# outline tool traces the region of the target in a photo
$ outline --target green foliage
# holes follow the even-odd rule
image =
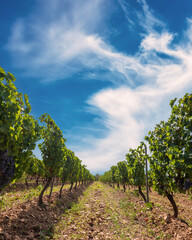
[[[150,160],[151,176],[153,183],[154,188],[160,193],[158,194],[163,194],[167,196],[173,207],[174,211],[174,216],[177,217],[178,213],[177,207],[173,198],[172,193],[178,191],[183,191],[184,187],[184,183],[185,179],[192,179],[192,133],[191,135],[192,127],[192,94],[187,94],[177,102],[177,99],[172,100],[170,103],[172,110],[171,115],[167,122],[161,121],[160,124],[157,124],[154,130],[150,132],[145,138],[149,143],[149,147],[152,153]]]
[[[122,179],[121,175],[120,174],[119,168],[117,168],[114,175],[115,175],[115,181],[117,184],[121,183]],[[119,186],[120,185],[118,185],[118,186]]]
[[[115,173],[117,169],[117,166],[112,166],[110,170],[111,170],[111,181],[114,183],[116,183],[116,178]]]
[[[65,159],[64,165],[61,167],[60,172],[60,176],[63,183],[65,183],[69,178],[71,171],[72,173],[73,164],[72,160],[73,152],[67,149]]]
[[[192,137],[191,133],[192,119],[192,95],[187,94],[176,103],[176,99],[172,100],[170,104],[172,108],[171,115],[167,122],[161,121],[161,123],[156,125],[154,131],[150,132],[145,138],[149,143],[152,156],[150,160],[151,176],[153,181],[153,185],[157,191],[161,194],[174,192],[177,190],[183,190],[184,179],[188,178],[192,179],[191,168],[192,170],[192,152],[191,154],[192,146]]]
[[[153,207],[152,203],[148,202],[150,203],[145,203],[146,208],[152,210],[153,208]]]
[[[54,177],[59,171],[65,160],[65,154],[66,150],[65,143],[66,139],[64,139],[61,131],[59,128],[51,118],[48,114],[45,114],[40,117],[40,121],[46,124],[46,127],[43,128],[42,134],[43,138],[43,142],[38,145],[41,151],[44,165],[45,165],[45,172],[47,177]]]
[[[26,174],[32,177],[36,176],[40,176],[43,177],[45,169],[44,170],[44,166],[43,161],[42,161],[38,159],[33,155],[32,157],[31,155],[30,162],[28,169],[27,167]]]
[[[119,173],[120,183],[125,184],[125,183],[129,183],[128,170],[128,169],[127,165],[125,161],[121,161],[117,163]]]
[[[142,142],[139,147],[136,149],[130,149],[128,154],[126,154],[126,158],[128,167],[128,174],[130,178],[132,184],[136,186],[140,186],[144,185],[145,181],[145,174],[144,170],[145,164],[145,158],[146,158],[144,149],[144,145]]]
[[[145,138],[148,142],[151,153],[150,157],[145,155],[145,147],[143,141],[137,149],[129,149],[129,153],[126,155],[127,165],[127,173],[125,166],[121,166],[124,162],[118,162],[118,170],[115,174],[116,181],[118,182],[120,177],[121,181],[130,183],[139,187],[139,193],[145,198],[144,194],[142,194],[141,186],[144,185],[145,179],[145,173],[144,169],[146,160],[148,160],[150,164],[150,169],[148,173],[149,179],[149,186],[153,185],[154,189],[158,191],[159,193],[167,196],[173,207],[174,211],[174,215],[176,218],[178,214],[177,207],[174,201],[172,193],[178,191],[183,191],[185,179],[190,179],[192,182],[192,94],[186,93],[184,97],[178,100],[176,98],[170,101],[170,105],[172,109],[171,114],[167,122],[163,121],[156,125],[154,130],[149,132]],[[114,176],[112,167],[110,171],[106,172],[100,177],[100,181],[112,183]],[[122,180],[124,176],[129,178],[125,180]]]
[[[15,77],[10,73],[6,74],[4,70],[0,67],[0,151],[8,150],[8,154],[12,156],[14,160],[16,169],[14,176],[15,180],[19,179],[22,175],[24,171],[29,165],[29,160],[36,145],[36,141],[40,140],[41,134],[41,129],[37,121],[30,115],[31,107],[28,100],[28,96],[25,94],[24,96],[18,92],[16,86],[14,85]]]
[[[9,182],[11,173],[12,173],[12,180],[17,181],[25,173],[25,175],[46,177],[50,180],[52,178],[59,175],[64,183],[69,177],[71,181],[77,181],[79,180],[84,181],[93,180],[94,178],[78,158],[74,153],[66,148],[65,143],[66,139],[64,139],[61,131],[48,114],[43,114],[40,118],[40,122],[44,124],[43,127],[39,125],[38,121],[34,119],[32,115],[30,115],[31,108],[28,97],[26,94],[19,93],[15,85],[14,84],[15,78],[11,73],[7,73],[0,67],[0,155],[4,162],[0,166],[0,175],[3,179],[0,185],[1,188]],[[36,144],[36,142],[43,138],[43,142],[38,145],[42,154],[43,161],[38,160],[33,154]],[[13,165],[10,172],[10,163]],[[8,177],[4,177],[6,171]],[[5,168],[4,163],[8,163]],[[41,192],[43,193],[45,189]]]
[[[97,182],[100,176],[100,174],[96,174],[94,177]]]

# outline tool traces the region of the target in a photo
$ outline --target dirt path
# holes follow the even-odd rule
[[[34,197],[21,203],[18,202],[10,207],[6,207],[0,214],[0,240],[44,240],[46,239],[69,240],[73,239],[78,240],[87,240],[91,239],[98,240],[103,240],[107,239],[114,240],[192,240],[192,199],[189,195],[179,194],[175,195],[179,209],[179,215],[183,220],[187,221],[188,225],[183,222],[179,219],[175,219],[170,216],[173,212],[172,208],[165,197],[158,195],[155,191],[150,192],[150,199],[152,205],[145,205],[138,193],[137,189],[131,188],[124,193],[122,189],[112,188],[99,182],[95,182],[88,186],[81,185],[75,190],[71,192],[64,189],[62,199],[59,198],[59,192],[54,192],[50,202],[47,195],[43,197],[46,204],[46,209],[40,208],[37,204],[38,198]]]
[[[80,199],[79,203],[73,206],[62,218],[62,220],[59,225],[56,229],[54,239],[113,239],[118,239],[114,237],[115,231],[114,232],[111,220],[111,216],[112,216],[111,212],[113,208],[109,207],[109,203],[103,190],[104,190],[100,184],[93,184],[85,193],[83,197]]]
[[[130,220],[121,206],[122,197],[125,197],[125,194],[120,191],[117,191],[111,188],[100,183],[95,183],[87,189],[84,195],[77,204],[72,207],[67,213],[63,215],[62,220],[56,228],[55,233],[53,239],[81,239],[86,240],[91,239],[98,240],[107,239],[116,240],[121,239],[125,240],[134,239],[134,240],[151,239],[151,238],[143,238],[144,233],[142,224],[134,223],[134,216],[130,215],[131,216]],[[132,207],[131,203],[128,207]]]
[[[61,220],[55,229],[53,239],[69,239],[90,240],[88,239],[101,240],[109,239],[114,240],[147,240],[152,239],[156,240],[161,239],[188,240],[192,239],[192,228],[181,222],[180,220],[172,219],[165,209],[163,211],[156,207],[152,210],[145,205],[138,195],[134,194],[129,191],[125,193],[120,190],[114,189],[102,184],[102,183],[95,182],[85,191],[84,195],[80,198],[78,203],[76,204],[62,216]]]

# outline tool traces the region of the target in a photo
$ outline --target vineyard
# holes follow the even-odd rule
[[[21,184],[16,184],[14,188],[9,187],[4,194],[4,205],[1,200],[0,227],[0,239],[59,239],[118,239],[134,240],[147,239],[175,239],[190,240],[192,237],[192,222],[191,195],[179,194],[174,194],[177,201],[180,212],[180,218],[177,219],[172,217],[172,208],[167,199],[156,192],[152,190],[150,193],[150,202],[152,206],[145,204],[135,187],[130,187],[124,192],[122,184],[119,188],[114,188],[96,181],[90,185],[79,185],[76,190],[69,191],[70,183],[64,186],[62,198],[59,198],[59,192],[60,186],[58,185],[53,188],[51,200],[49,200],[49,191],[45,193],[45,200],[46,208],[42,208],[38,206],[38,195],[41,185],[37,189],[32,186],[27,187]]]
[[[125,157],[101,176],[98,182],[80,159],[76,156],[74,152],[67,148],[65,139],[62,132],[50,115],[46,113],[35,119],[31,114],[31,106],[27,95],[18,92],[14,83],[16,79],[11,73],[7,73],[0,67],[0,211],[0,239],[12,239],[16,240],[23,239],[140,239],[192,239],[192,195],[190,189],[192,183],[192,94],[186,94],[180,99],[175,99],[170,102],[171,114],[167,121],[161,121],[143,140],[138,147],[134,149],[130,148]],[[38,159],[34,154],[37,143],[41,152],[42,160]],[[150,150],[147,154],[147,145]]]

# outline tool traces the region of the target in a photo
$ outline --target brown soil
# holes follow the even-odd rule
[[[86,240],[90,239],[99,240],[109,239],[114,240],[142,240],[157,239],[188,240],[192,239],[192,228],[189,226],[191,222],[192,218],[190,214],[192,204],[190,199],[185,195],[176,196],[180,210],[183,203],[185,202],[189,208],[182,210],[181,218],[189,219],[188,223],[180,219],[174,219],[172,209],[167,199],[159,195],[155,192],[150,193],[151,200],[153,204],[153,209],[147,208],[142,199],[136,195],[136,191],[132,190],[126,193],[121,190],[113,189],[106,185],[103,187],[98,188],[100,189],[91,190],[88,196],[84,197],[80,202],[80,208],[68,210],[68,214],[64,214],[61,221],[57,226],[53,239],[81,239]]]
[[[49,200],[48,195],[44,196],[44,201],[47,206],[43,208],[38,206],[36,197],[31,201],[27,201],[12,207],[5,210],[0,213],[0,240],[19,240],[21,239],[28,240],[45,239],[45,235],[51,237],[52,233],[53,233],[54,225],[59,221],[60,217],[66,210],[70,208],[73,202],[77,202],[80,195],[82,194],[86,187],[85,186],[81,186],[71,192],[67,190],[63,190],[63,196],[60,200],[59,193],[52,193],[51,203]]]
[[[106,204],[106,199],[102,191],[96,189],[95,191],[91,191],[88,196],[82,198],[86,201],[80,201],[80,209],[75,210],[73,209],[69,210],[67,214],[62,216],[62,221],[56,229],[56,233],[53,239],[81,239],[86,240],[93,239],[97,240],[102,239],[114,239],[113,236],[115,232],[111,229],[112,225],[110,224],[111,216],[109,210],[110,209],[107,203]]]
[[[69,239],[90,240],[88,239],[101,240],[107,239],[116,240],[147,240],[152,239],[192,240],[192,201],[191,197],[185,194],[176,194],[175,199],[179,209],[179,219],[172,218],[173,211],[171,206],[166,198],[153,191],[150,194],[150,201],[154,207],[151,209],[146,206],[136,190],[131,189],[124,193],[122,189],[118,190],[96,182],[87,189],[85,186],[81,186],[71,192],[67,190],[63,190],[63,195],[62,200],[58,198],[59,193],[53,193],[50,203],[47,196],[43,197],[47,208],[38,207],[36,198],[14,206],[0,213],[0,240],[18,240],[22,239],[26,240],[49,239]]]

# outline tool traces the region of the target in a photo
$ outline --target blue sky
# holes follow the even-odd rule
[[[74,151],[92,173],[101,173],[119,161],[123,160],[130,147],[137,147],[149,130],[153,130],[154,126],[162,120],[166,120],[170,113],[169,103],[171,99],[182,96],[187,92],[192,91],[192,0],[186,0],[64,0],[22,0],[14,1],[1,1],[0,28],[0,66],[15,75],[17,88],[20,92],[28,94],[32,109],[32,114],[37,118],[44,113],[50,114],[62,131],[64,136],[67,140],[66,146]],[[35,149],[35,154],[40,157],[39,149]]]

